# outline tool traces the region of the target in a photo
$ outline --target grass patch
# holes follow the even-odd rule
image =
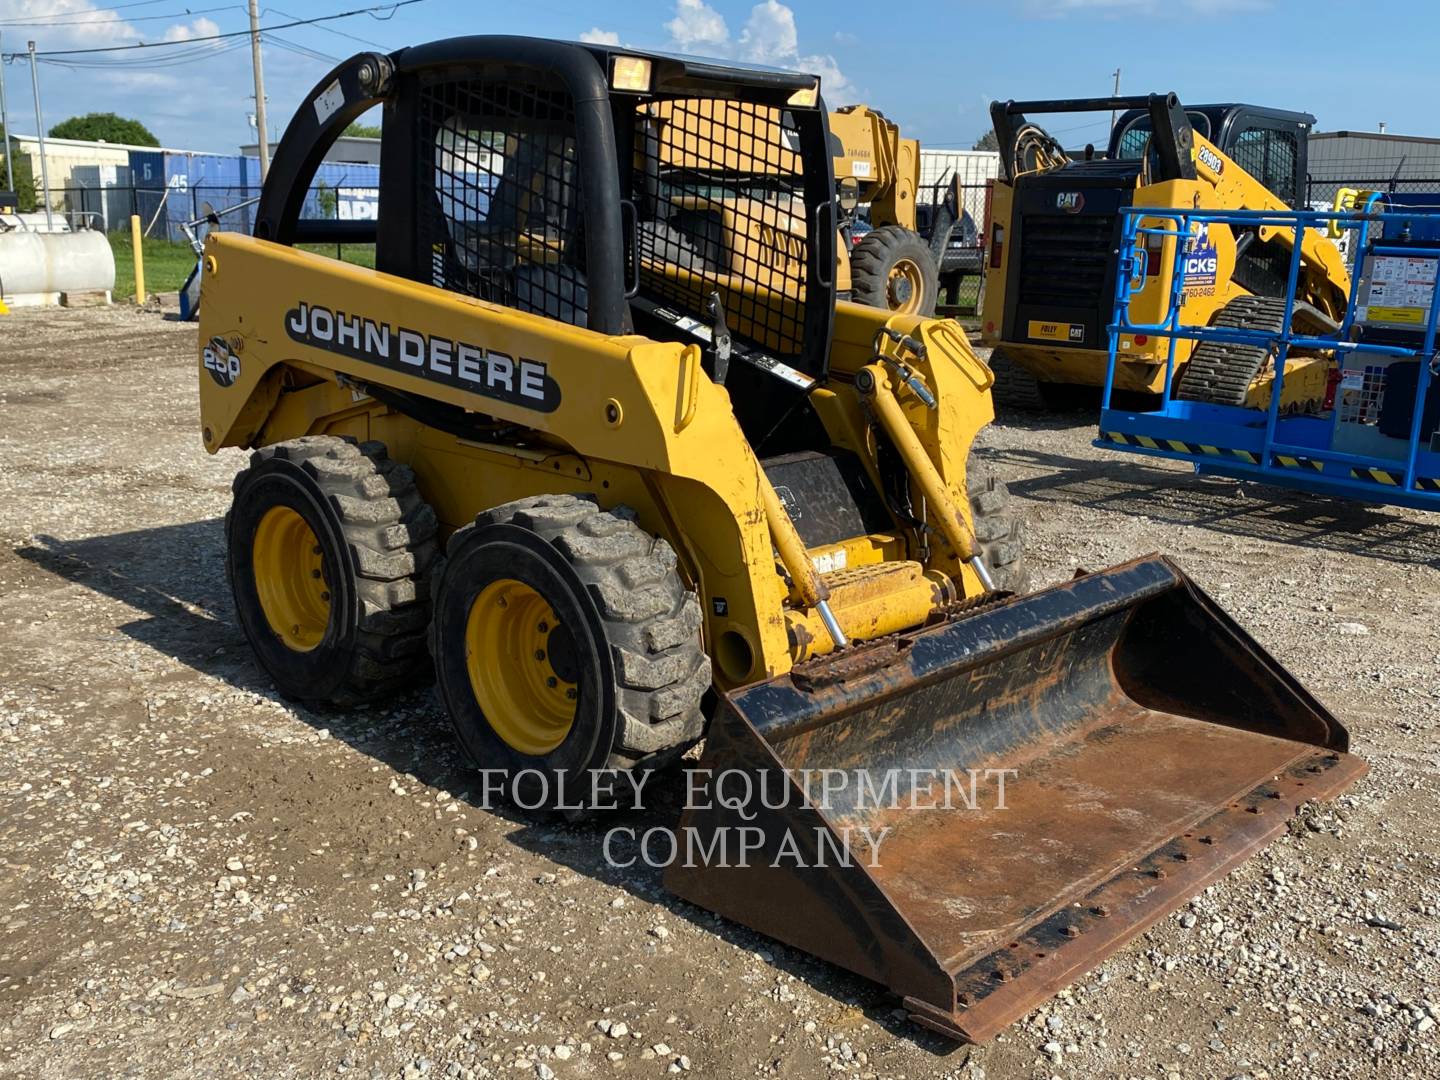
[[[142,243],[145,282],[147,293],[179,291],[195,264],[195,257],[188,243],[171,241],[160,238],[145,238]],[[117,299],[132,299],[135,293],[133,247],[129,232],[111,232],[108,236],[116,266],[116,278],[113,296]],[[375,264],[375,248],[373,244],[305,244],[298,246],[303,250],[363,266],[373,268]]]
[[[300,249],[353,264],[373,269],[375,265],[375,244],[302,244],[297,245]]]
[[[174,242],[158,238],[145,238],[142,243],[143,267],[147,293],[178,291],[195,265],[195,257],[188,244]],[[129,232],[111,232],[108,236],[115,262],[116,277],[113,295],[116,299],[133,298],[135,294],[133,247]]]

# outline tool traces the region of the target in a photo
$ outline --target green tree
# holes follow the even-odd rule
[[[159,147],[159,140],[139,121],[108,113],[91,113],[70,118],[52,127],[49,132],[49,137]]]
[[[14,190],[17,194],[19,211],[30,212],[35,210],[39,202],[35,183],[31,170],[29,157],[21,154],[18,140],[11,138],[9,142],[9,161],[13,166],[15,175],[13,181],[7,171],[6,159],[0,154],[0,191]],[[0,140],[6,137],[3,127],[0,127]]]
[[[338,192],[333,189],[323,180],[318,180],[315,185],[314,192],[317,204],[321,212],[321,218],[332,219],[337,216],[338,202]]]
[[[345,136],[369,138],[381,138],[381,127],[377,125],[362,124],[356,120],[348,126],[343,133]]]
[[[998,140],[993,130],[985,132],[975,143],[971,149],[981,151],[996,151],[999,149]]]

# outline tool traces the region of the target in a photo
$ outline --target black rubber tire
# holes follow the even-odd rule
[[[651,769],[680,755],[703,735],[705,719],[700,703],[712,684],[711,664],[700,639],[701,609],[697,595],[683,584],[670,544],[643,531],[630,508],[601,509],[592,496],[558,494],[526,498],[486,511],[451,537],[443,570],[436,580],[430,644],[439,690],[460,741],[479,769],[501,769],[525,785],[511,792],[524,807],[554,805],[562,790],[553,780],[599,769]],[[564,741],[547,755],[533,756],[518,752],[493,730],[476,700],[465,661],[465,627],[474,600],[488,583],[509,576],[540,592],[570,632],[578,692],[576,719]],[[588,780],[577,790],[570,780],[568,803],[589,794]],[[550,777],[542,786],[534,770]]]
[[[987,363],[994,377],[991,393],[994,404],[1005,409],[1023,412],[1043,412],[1048,408],[1043,386],[1033,374],[1010,359],[999,347],[993,349]]]
[[[919,268],[923,282],[921,301],[912,313],[925,316],[933,315],[939,294],[939,271],[928,245],[917,233],[898,225],[889,225],[872,230],[851,250],[850,263],[852,285],[851,298],[855,302],[888,310],[900,310],[892,305],[888,292],[889,273],[901,259],[909,259]]]
[[[1026,593],[1029,587],[1029,572],[1025,554],[1025,523],[1023,517],[1016,513],[1006,484],[995,476],[991,466],[978,462],[973,452],[967,464],[966,481],[974,531],[985,561],[998,589],[1015,593]]]
[[[428,675],[430,667],[424,641],[430,613],[428,576],[438,554],[435,514],[419,495],[410,467],[390,461],[383,444],[328,436],[308,436],[260,448],[234,480],[232,507],[226,516],[227,570],[240,624],[257,658],[283,696],[314,705],[355,705],[382,698]],[[289,506],[305,519],[322,549],[325,580],[331,594],[329,621],[322,642],[308,653],[290,649],[272,629],[261,606],[255,582],[252,545],[261,516],[277,505]]]
[[[1179,377],[1175,395],[1176,399],[1224,405],[1243,405],[1248,391],[1274,350],[1259,346],[1204,341],[1197,345]],[[1278,334],[1283,331],[1285,304],[1284,299],[1255,296],[1233,298],[1217,312],[1210,324],[1215,327],[1263,331]]]

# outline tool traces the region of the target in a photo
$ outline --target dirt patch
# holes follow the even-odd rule
[[[0,960],[0,1073],[17,1076],[660,1076],[673,1069],[705,1076],[1414,1076],[1439,1074],[1440,894],[1435,808],[1440,767],[1440,541],[1430,517],[1193,477],[1183,468],[1097,450],[1086,414],[1046,415],[990,428],[980,448],[1027,510],[1037,585],[1154,550],[1169,553],[1346,722],[1372,772],[1350,796],[1306,814],[1286,836],[984,1049],[960,1048],[906,1024],[888,993],[666,896],[655,872],[613,869],[600,854],[600,827],[537,824],[481,808],[442,715],[426,690],[379,709],[319,714],[279,701],[253,663],[233,620],[223,567],[221,519],[242,454],[205,455],[198,434],[193,327],[118,307],[112,310],[16,312],[0,324]]]

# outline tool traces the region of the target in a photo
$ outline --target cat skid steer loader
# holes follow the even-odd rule
[[[1119,264],[1120,206],[1155,207],[1158,216],[1141,222],[1149,230],[1168,229],[1167,207],[1254,211],[1252,226],[1217,224],[1186,237],[1149,235],[1142,265],[1135,268],[1133,322],[1160,325],[1171,315],[1176,243],[1183,242],[1185,275],[1178,300],[1183,324],[1280,333],[1294,232],[1267,222],[1263,214],[1299,206],[1304,199],[1308,140],[1314,116],[1245,104],[1182,105],[1175,95],[991,103],[991,113],[1000,152],[1001,175],[993,189],[982,329],[1002,402],[1024,408],[1043,406],[1051,388],[1104,386]],[[1159,395],[1165,384],[1169,348],[1175,345],[1176,397],[1206,404],[1267,407],[1273,380],[1274,347],[1213,341],[1202,344],[1158,334],[1123,334],[1117,342],[1116,390]],[[1325,334],[1337,331],[1351,286],[1339,249],[1316,232],[1304,232],[1293,323],[1302,333]],[[1072,156],[1030,116],[1120,110],[1105,147]],[[1289,356],[1281,405],[1287,412],[1320,410],[1336,366],[1332,356]]]
[[[895,989],[918,1021],[959,1038],[987,1039],[1273,837],[1301,801],[1337,792],[1362,772],[1341,725],[1167,559],[1150,556],[1024,596],[1017,524],[1007,516],[1004,488],[970,461],[971,438],[991,417],[990,374],[952,324],[835,301],[835,194],[825,111],[814,77],[606,47],[507,37],[464,37],[348,60],[319,83],[290,124],[275,154],[251,236],[212,232],[205,245],[199,369],[204,447],[252,447],[227,519],[228,567],[240,621],[263,668],[283,693],[311,703],[361,703],[432,672],[461,742],[480,767],[503,770],[526,806],[599,769],[651,770],[705,739],[699,769],[746,777],[763,800],[689,802],[680,827],[707,854],[742,829],[747,857],[672,863],[665,881],[679,895]],[[314,170],[343,128],[376,104],[384,110],[378,221],[311,221],[301,217]],[[376,269],[353,266],[296,248],[297,242],[374,242]],[[1007,776],[1003,799],[943,799],[973,770]],[[764,191],[734,169],[741,136],[766,153]],[[871,831],[847,860],[825,857],[863,826]]]

